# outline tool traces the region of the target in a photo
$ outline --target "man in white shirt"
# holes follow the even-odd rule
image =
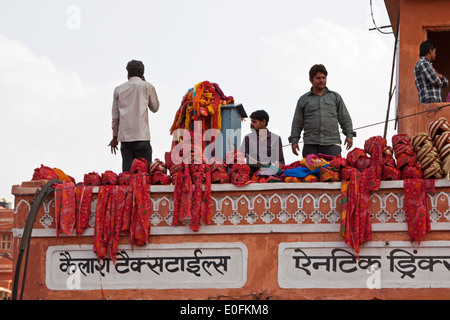
[[[140,61],[133,60],[128,63],[126,68],[128,72],[128,81],[121,85],[115,88],[114,93],[112,111],[112,122],[113,138],[109,145],[113,154],[116,154],[117,146],[119,141],[121,143],[122,167],[123,172],[129,171],[132,163],[135,158],[144,158],[151,162],[152,160],[152,150],[150,142],[150,134],[148,116],[148,109],[155,113],[159,110],[159,102],[156,91],[153,85],[146,81],[144,77],[144,64]]]

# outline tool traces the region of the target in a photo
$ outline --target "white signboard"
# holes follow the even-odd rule
[[[159,289],[182,288],[240,288],[244,286],[247,280],[247,263],[248,251],[246,246],[242,243],[191,243],[169,244],[150,244],[144,247],[133,247],[126,245],[119,246],[116,263],[109,260],[98,259],[92,250],[92,245],[53,246],[48,248],[46,256],[46,284],[49,289],[56,290],[96,290],[101,288],[106,289]]]
[[[306,242],[280,243],[279,248],[278,282],[281,288],[367,288],[371,289],[390,288],[450,288],[450,241],[422,241],[418,247],[413,247],[410,242],[396,241],[394,242],[368,242],[360,249],[359,260],[353,253],[351,248],[342,242]]]

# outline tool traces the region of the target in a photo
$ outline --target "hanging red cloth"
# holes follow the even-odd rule
[[[97,254],[98,258],[111,258],[115,263],[118,246],[123,225],[123,220],[126,204],[128,186],[124,185],[107,185],[99,187],[96,211],[96,219],[94,233],[94,252]]]
[[[111,216],[111,202],[113,186],[109,185],[99,187],[96,210],[96,214],[94,234],[94,245],[93,250],[95,254],[96,252],[98,258],[105,259],[107,254],[107,250],[109,242],[109,235]]]
[[[58,237],[61,231],[67,235],[70,235],[75,225],[76,221],[76,200],[75,183],[65,181],[55,186],[55,213],[56,233]]]
[[[77,186],[76,189],[76,234],[81,235],[88,226],[91,210],[91,206],[93,190],[93,186]]]
[[[430,230],[431,225],[427,197],[427,193],[435,194],[435,179],[406,179],[404,182],[404,207],[407,219],[408,229],[411,242],[416,242],[420,245],[420,241]]]
[[[343,208],[341,218],[341,225],[340,234],[345,238],[345,243],[352,247],[357,257],[359,256],[360,245],[372,239],[371,217],[369,201],[369,192],[372,188],[369,182],[369,177],[367,169],[362,172],[355,170],[351,172],[350,181],[342,182],[341,191],[341,201]]]
[[[192,218],[191,214],[192,210],[193,191],[193,187],[191,178],[188,166],[186,164],[183,177],[182,190],[180,205],[180,212],[179,219],[184,223],[190,223]]]
[[[148,182],[148,176],[144,173],[135,173],[131,179],[128,192],[132,192],[133,196],[133,203],[130,217],[129,238],[131,244],[141,246],[147,244],[150,231],[150,218],[151,210],[150,189],[150,185]]]
[[[111,218],[109,234],[109,239],[107,251],[107,256],[115,262],[119,243],[123,220],[124,211],[126,202],[126,198],[128,187],[124,185],[120,185],[115,187],[112,191],[111,207],[112,205],[111,214]]]

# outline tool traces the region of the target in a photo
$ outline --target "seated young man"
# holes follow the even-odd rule
[[[284,165],[284,156],[283,154],[281,137],[269,131],[267,128],[269,121],[269,116],[267,112],[263,110],[257,110],[250,115],[251,122],[250,127],[253,131],[244,137],[241,148],[241,151],[244,155],[247,163],[251,169],[251,175],[252,177],[262,166],[277,165],[275,166]]]

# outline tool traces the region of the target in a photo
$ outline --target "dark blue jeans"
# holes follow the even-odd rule
[[[342,150],[340,146],[336,145],[327,145],[309,144],[305,144],[303,148],[302,154],[304,158],[308,155],[311,154],[323,154],[332,156],[336,156],[340,154]]]
[[[122,166],[122,172],[130,171],[133,160],[137,158],[143,158],[151,162],[152,160],[152,149],[150,141],[135,141],[131,142],[121,142]]]

